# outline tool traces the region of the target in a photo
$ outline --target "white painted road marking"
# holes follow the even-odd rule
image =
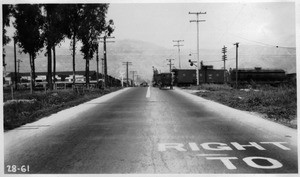
[[[287,151],[291,149],[283,145],[288,143],[286,142],[262,142],[258,143],[254,142],[250,142],[245,144],[240,144],[236,142],[229,142],[234,148],[230,148],[229,144],[216,142],[208,142],[199,144],[200,146],[194,142],[191,142],[186,144],[180,143],[158,143],[158,151],[163,152],[169,150],[177,151],[182,152],[187,152],[188,150],[195,151],[207,150],[214,151],[232,151],[236,150],[240,151],[244,151],[250,148],[252,149],[254,148],[261,151],[264,151],[268,149],[261,146],[260,144],[264,144],[262,145],[269,147],[270,145],[274,147],[274,146],[282,150]],[[220,161],[227,169],[232,170],[236,170],[237,168],[232,161],[237,160],[236,163],[240,163],[241,161],[245,163],[250,167],[260,169],[275,169],[283,167],[282,163],[275,159],[267,157],[261,157],[253,156],[241,158],[235,157],[223,157],[229,154],[218,154],[203,153],[194,155],[198,157],[203,157],[207,160]],[[261,161],[258,165],[257,161]],[[262,166],[261,162],[265,162]]]
[[[147,90],[146,98],[150,98],[151,94],[150,96],[150,85]]]
[[[189,142],[187,147],[185,144],[181,143],[159,143],[158,146],[158,151],[167,151],[167,149],[173,149],[179,151],[188,151],[186,150],[190,149],[193,151],[201,151],[200,147],[205,150],[218,151],[231,151],[237,149],[235,150],[243,151],[247,149],[245,148],[255,148],[258,150],[262,151],[267,150],[256,142],[249,142],[249,144],[247,144],[243,145],[236,142],[230,142],[230,143],[234,148],[230,148],[229,144],[217,142],[211,142],[201,143],[199,148],[198,144],[197,144],[193,142]],[[282,144],[287,144],[287,142],[260,142],[260,144],[269,145],[274,146],[282,150],[292,150]]]
[[[227,154],[198,154],[195,156],[201,156],[199,157],[206,156],[227,156]]]
[[[283,165],[278,161],[274,159],[265,157],[247,157],[243,158],[243,160],[247,165],[254,168],[263,169],[274,169],[281,168]],[[236,157],[206,157],[207,160],[219,160],[224,164],[226,168],[230,170],[234,170],[238,168],[230,161],[233,160],[238,160],[238,158]],[[254,160],[262,160],[268,162],[268,165],[260,165],[253,161]]]
[[[236,157],[208,157],[205,159],[210,160],[221,160],[221,162],[228,168],[226,169],[234,170],[232,169],[237,169],[235,165],[233,165],[233,163],[229,160],[239,159]]]

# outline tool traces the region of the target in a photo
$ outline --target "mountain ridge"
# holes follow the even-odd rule
[[[162,72],[168,72],[169,68],[168,63],[165,59],[174,58],[175,67],[178,68],[178,55],[176,51],[174,54],[174,49],[169,49],[144,41],[126,39],[107,44],[107,52],[108,74],[118,78],[121,72],[125,72],[126,68],[123,63],[128,61],[133,63],[129,67],[129,71],[136,71],[141,80],[152,80],[153,66]],[[252,68],[256,67],[269,68],[278,68],[283,69],[288,73],[296,73],[296,50],[292,48],[281,48],[252,45],[240,45],[238,50],[239,58],[239,68]],[[62,47],[56,47],[56,71],[72,71],[72,57],[69,48],[60,46]],[[200,60],[203,60],[205,65],[213,65],[216,69],[224,67],[223,65],[221,49],[200,49]],[[5,62],[7,62],[6,71],[14,71],[14,65],[13,46],[5,46],[6,54]],[[47,71],[47,58],[44,54],[45,50],[39,54],[35,61],[37,72]],[[189,56],[189,51],[182,49],[181,52],[181,66],[185,69],[193,69],[194,67],[189,66],[188,59],[196,60],[196,55]],[[17,59],[21,59],[20,68],[20,72],[30,72],[29,61],[29,56],[23,53],[21,54],[17,51]],[[235,47],[228,48],[226,65],[226,69],[235,68]],[[85,61],[80,51],[78,45],[76,53],[76,70],[85,71]],[[90,61],[90,70],[96,70],[96,56]],[[103,45],[100,45],[99,50],[99,59],[103,58]],[[101,59],[99,62],[99,69],[101,73],[102,71]],[[128,76],[132,79],[132,73]]]

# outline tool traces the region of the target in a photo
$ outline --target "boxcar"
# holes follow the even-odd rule
[[[196,70],[186,69],[173,69],[172,71],[174,74],[174,85],[181,86],[186,86],[196,84]]]
[[[225,71],[221,69],[208,69],[206,70],[199,70],[199,82],[202,83],[208,83],[223,84],[224,82],[224,71],[227,76],[226,71]]]
[[[238,80],[241,84],[245,83],[249,83],[253,82],[258,83],[264,83],[269,84],[271,83],[282,82],[285,80],[286,76],[285,71],[281,69],[269,69],[255,68],[253,69],[238,69]],[[234,82],[236,79],[236,69],[234,69],[230,71],[230,78],[231,82]]]
[[[202,69],[200,70],[199,71],[199,82],[202,83],[211,83],[222,84],[225,82],[223,81],[227,81],[228,73],[225,69],[225,71],[221,69]],[[181,86],[196,85],[197,80],[196,75],[196,70],[194,69],[174,69],[172,70],[174,73],[174,85]],[[225,76],[224,75],[224,71],[226,75]],[[224,80],[224,76],[225,77],[226,79]]]

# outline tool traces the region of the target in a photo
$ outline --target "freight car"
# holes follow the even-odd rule
[[[202,83],[209,83],[222,84],[226,81],[228,80],[228,72],[225,70],[221,69],[217,69],[207,68],[205,66],[200,70],[199,71],[199,82]],[[179,86],[185,86],[192,85],[196,85],[197,81],[196,74],[196,70],[194,69],[173,69],[172,71],[174,74],[174,85]]]
[[[253,69],[238,69],[238,73],[237,71],[238,77],[238,83],[243,85],[244,84],[249,84],[253,83],[260,84],[276,84],[284,82],[284,81],[286,78],[286,74],[284,70],[280,69],[263,69],[259,67],[257,67]],[[230,83],[233,84],[236,80],[236,69],[232,69],[231,71],[230,69]]]
[[[174,74],[174,85],[179,86],[186,86],[196,84],[196,72],[195,70],[187,69],[173,69],[172,71]]]

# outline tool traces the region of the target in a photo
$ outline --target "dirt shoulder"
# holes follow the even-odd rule
[[[58,112],[67,108],[69,108],[102,96],[104,95],[122,89],[118,87],[101,90],[99,89],[91,90],[79,93],[70,89],[68,90],[60,90],[45,92],[37,92],[30,94],[26,92],[22,92],[16,93],[13,100],[10,100],[10,95],[4,95],[4,104],[3,108],[4,116],[4,131],[16,128],[27,123],[33,122],[42,118]]]
[[[180,88],[190,93],[204,98],[210,100],[223,104],[236,109],[243,110],[255,115],[287,126],[296,129],[297,127],[297,96],[296,87],[290,86],[284,86],[274,87],[266,86],[256,89],[234,89],[230,87],[225,85],[206,84],[196,87],[196,86]]]

